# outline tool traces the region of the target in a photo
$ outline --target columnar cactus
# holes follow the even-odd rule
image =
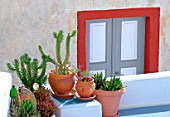
[[[46,58],[47,57],[49,61],[49,62],[53,63],[56,67],[56,69],[55,73],[58,74],[62,74],[64,75],[68,73],[67,70],[67,68],[70,63],[69,59],[70,57],[70,42],[71,38],[75,37],[76,35],[76,31],[74,31],[70,34],[69,32],[66,39],[66,52],[64,61],[62,61],[61,52],[60,53],[61,45],[61,44],[64,39],[64,35],[62,30],[60,30],[58,34],[55,32],[54,31],[53,35],[56,40],[56,56],[57,60],[52,59],[51,57],[46,55],[43,51],[41,46],[39,44],[39,50],[43,58]]]
[[[17,59],[14,60],[13,66],[9,63],[7,63],[7,65],[8,69],[12,72],[16,72],[16,73],[25,87],[31,89],[29,90],[33,91],[33,84],[36,83],[41,87],[46,81],[47,80],[47,76],[45,75],[46,69],[46,64],[48,60],[48,57],[43,58],[42,56],[42,61],[40,65],[39,66],[39,62],[38,59],[33,59],[31,62],[31,58],[27,55],[29,54],[23,54],[25,55],[21,56],[19,60]],[[40,71],[42,72],[39,72]]]

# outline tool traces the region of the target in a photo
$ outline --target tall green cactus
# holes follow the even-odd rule
[[[42,48],[39,44],[39,50],[42,56],[42,57],[47,58],[48,58],[49,61],[47,61],[52,63],[56,66],[56,70],[55,73],[58,74],[63,74],[63,75],[67,74],[66,69],[67,69],[67,65],[70,64],[69,57],[70,59],[70,44],[71,38],[75,37],[76,35],[76,31],[74,31],[70,34],[69,32],[66,39],[66,44],[65,49],[66,47],[66,52],[64,61],[62,61],[61,52],[60,53],[61,48],[61,44],[64,39],[63,29],[62,31],[61,29],[58,33],[54,32],[53,35],[56,40],[56,58],[57,60],[52,59],[49,55],[47,56],[42,49]]]
[[[49,61],[49,58],[47,57],[42,57],[42,61],[40,65],[39,66],[39,62],[38,59],[33,59],[31,62],[31,58],[27,55],[29,54],[24,54],[24,55],[19,58],[21,59],[15,59],[13,65],[13,66],[9,63],[7,63],[7,68],[8,66],[9,71],[13,72],[17,72],[16,73],[25,87],[31,89],[29,90],[33,91],[33,85],[34,83],[38,83],[40,88],[41,86],[42,88],[42,85],[46,82],[47,78],[46,74],[45,76],[46,68],[47,64],[46,66],[47,61]]]

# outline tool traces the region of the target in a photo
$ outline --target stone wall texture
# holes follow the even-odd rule
[[[159,71],[165,71],[170,70],[170,32],[169,34],[170,28],[170,0],[0,0],[0,71],[8,71],[6,65],[7,62],[12,62],[16,58],[18,58],[25,53],[27,53],[32,57],[40,58],[40,54],[37,49],[38,45],[42,45],[45,52],[50,54],[53,57],[55,57],[55,41],[52,34],[54,31],[58,31],[63,28],[65,34],[73,30],[77,29],[77,12],[87,10],[101,10],[131,8],[154,7],[160,7],[160,16],[161,14],[160,23],[160,31],[159,64]],[[72,40],[71,49],[71,62],[76,66],[77,60],[77,40],[76,38]],[[13,84],[20,85],[20,81],[19,81],[18,77],[13,74]],[[63,57],[66,49],[62,48]],[[49,65],[48,69],[54,66],[53,65]]]

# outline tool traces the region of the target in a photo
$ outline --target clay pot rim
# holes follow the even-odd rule
[[[125,93],[126,89],[124,88],[119,90],[113,91],[99,90],[95,89],[94,92],[96,95],[106,96],[110,96],[121,95],[124,93]]]
[[[94,81],[94,79],[89,77],[85,77],[83,78],[93,79],[91,81],[85,82],[81,81],[77,79],[77,82],[86,83],[84,84],[89,83],[95,82]]]
[[[54,74],[52,71],[56,69],[52,69],[47,72],[50,74],[60,76],[74,76],[73,72],[72,74],[68,74],[64,75]]]

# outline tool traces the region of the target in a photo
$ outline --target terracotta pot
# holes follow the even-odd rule
[[[73,77],[74,77],[74,74],[62,75],[58,75],[53,73],[54,70],[50,70],[49,72],[49,76],[48,80],[51,87],[53,91],[59,93],[57,94],[62,94],[69,93],[72,89],[75,83],[75,81]]]
[[[80,97],[84,98],[88,98],[91,97],[95,89],[95,86],[94,79],[85,77],[85,78],[82,79],[85,80],[90,80],[86,82],[80,81],[78,80],[76,84],[76,89],[77,93],[81,96]]]
[[[98,100],[102,105],[102,116],[105,117],[117,117],[118,115],[117,116],[119,104],[120,103],[120,99],[122,95],[125,91],[125,89],[120,89],[122,90],[114,91],[109,91],[95,90],[94,93],[96,96],[96,100]]]

